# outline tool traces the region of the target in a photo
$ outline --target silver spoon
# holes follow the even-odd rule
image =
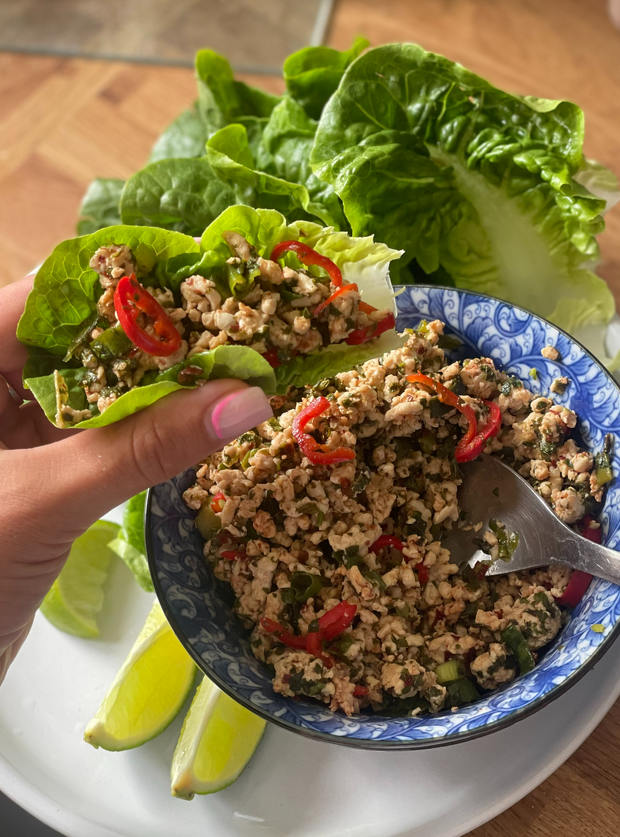
[[[509,532],[518,534],[518,545],[509,560],[496,560],[489,568],[487,575],[495,575],[542,566],[556,561],[620,585],[620,552],[598,544],[578,534],[560,520],[543,499],[527,481],[499,459],[484,454],[462,467],[463,483],[459,490],[459,505],[466,519],[472,523],[483,522],[483,528],[478,531],[454,529],[445,537],[443,545],[449,549],[455,563],[489,559],[479,548],[480,538],[488,526],[489,521],[495,519]]]

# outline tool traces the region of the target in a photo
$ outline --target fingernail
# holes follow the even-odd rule
[[[258,387],[250,387],[245,389],[233,392],[221,399],[214,407],[211,414],[211,422],[214,430],[219,439],[232,439],[272,417],[273,413],[264,392]]]

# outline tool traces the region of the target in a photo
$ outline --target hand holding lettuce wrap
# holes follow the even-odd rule
[[[54,428],[34,401],[20,403],[27,394],[18,382],[27,353],[15,338],[15,327],[31,284],[29,279],[0,289],[0,470],[3,478],[0,485],[0,543],[0,681],[29,630],[34,613],[62,567],[73,541],[106,511],[149,486],[169,478],[193,464],[195,460],[217,450],[229,440],[271,417],[271,410],[262,389],[224,378],[190,391],[178,392],[119,424],[97,430],[65,431]]]
[[[208,226],[199,242],[181,233],[147,227],[115,226],[59,244],[38,272],[17,331],[18,339],[30,348],[23,381],[57,427],[83,428],[107,425],[141,409],[169,393],[223,377],[242,379],[270,394],[284,391],[289,384],[308,384],[382,352],[394,339],[394,302],[388,275],[389,262],[401,254],[368,238],[356,238],[311,222],[288,223],[279,212],[240,206],[229,207]]]

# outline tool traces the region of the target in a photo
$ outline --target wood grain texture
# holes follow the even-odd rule
[[[164,128],[185,108],[190,106],[196,95],[194,72],[190,69],[78,59],[62,59],[0,52],[0,239],[0,285],[14,281],[42,261],[59,241],[74,235],[79,204],[87,185],[97,176],[126,178],[145,164],[152,144]],[[282,82],[280,78],[244,76],[245,80],[275,92],[282,92]]]
[[[97,176],[125,177],[144,164],[156,135],[196,96],[192,70],[112,62],[52,58],[0,53],[0,285],[13,281],[42,260],[59,240],[73,235],[80,198],[91,179]],[[516,92],[575,100],[586,110],[586,153],[620,173],[619,133],[620,121],[620,33],[610,25],[604,0],[410,0],[339,0],[330,28],[330,43],[343,49],[356,34],[366,34],[374,44],[410,39],[461,62],[498,85]],[[499,817],[472,832],[470,837],[548,837],[561,834],[618,837],[620,818],[620,707],[618,703],[578,751],[541,786]],[[602,269],[620,304],[620,209],[608,215],[607,228],[601,239]],[[281,80],[264,76],[252,81],[274,92],[282,91]]]

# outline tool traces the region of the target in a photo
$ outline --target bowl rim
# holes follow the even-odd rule
[[[190,643],[181,628],[165,595],[157,574],[152,537],[152,501],[158,486],[148,488],[145,506],[144,519],[145,544],[149,568],[156,594],[166,618],[180,642],[196,663],[199,669],[215,683],[223,692],[250,711],[280,727],[311,739],[358,749],[375,750],[420,750],[448,746],[473,740],[506,728],[525,719],[558,698],[579,681],[601,660],[620,635],[620,619],[596,648],[588,660],[559,684],[554,686],[545,694],[502,718],[469,730],[435,738],[378,740],[318,731],[275,716],[236,693],[218,674],[209,667]],[[610,380],[620,396],[620,384],[588,348],[562,328],[530,310],[491,295],[444,285],[393,285],[395,293],[408,287],[453,292],[459,295],[465,294],[510,306],[543,322],[565,336],[582,350]]]

